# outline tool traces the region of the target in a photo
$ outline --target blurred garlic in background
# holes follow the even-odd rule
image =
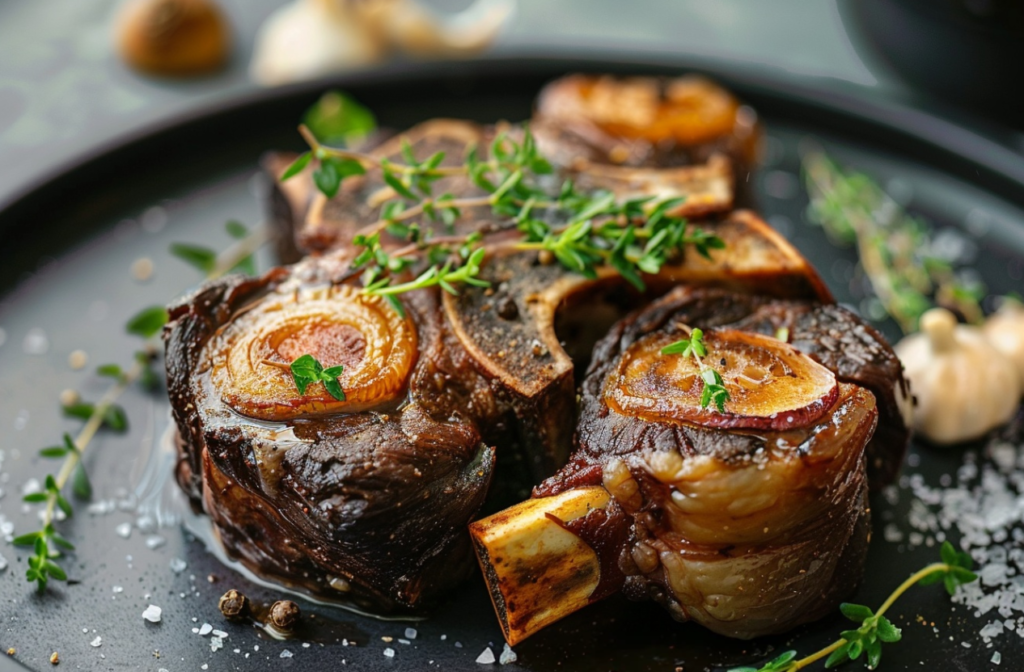
[[[116,39],[123,59],[135,69],[152,74],[168,76],[190,76],[211,72],[225,65],[230,51],[230,29],[222,12],[212,0],[130,0],[121,8],[116,25]]]
[[[337,71],[379,62],[400,51],[416,57],[467,55],[480,52],[492,43],[502,26],[513,15],[516,0],[478,0],[461,12],[441,17],[413,0],[294,0],[270,16],[258,32],[250,72],[254,80],[265,85],[276,85],[323,76]]]
[[[1008,422],[1017,411],[1021,392],[1021,383],[1012,362],[991,342],[981,327],[957,323],[956,315],[943,308],[933,308],[923,314],[920,320],[921,331],[904,337],[895,347],[917,401],[914,411],[914,429],[935,444],[953,444],[980,438],[987,432]]]
[[[1017,372],[1024,392],[1024,303],[1010,298],[1004,298],[999,310],[987,318],[984,327],[985,334],[990,342],[1004,355],[1012,362]]]

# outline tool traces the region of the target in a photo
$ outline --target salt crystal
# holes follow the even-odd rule
[[[164,537],[157,535],[153,535],[146,538],[145,544],[149,549],[154,550],[166,544],[166,540]]]
[[[884,529],[883,534],[885,541],[892,543],[899,543],[903,541],[903,533],[895,524],[889,523]]]
[[[102,644],[102,637],[98,636],[90,642],[91,647],[97,648],[101,646]]]
[[[477,658],[475,662],[479,664],[493,664],[496,660],[493,652],[490,647],[487,647]]]
[[[211,632],[213,636],[219,638],[228,638],[228,633],[222,630],[215,629]]]
[[[3,555],[0,555],[0,572],[2,572],[7,568],[9,563]]]
[[[404,632],[406,638],[411,640],[416,639],[418,633],[416,629],[411,627],[405,629],[405,634]]]
[[[209,634],[213,631],[213,626],[208,623],[203,623],[199,630],[199,636],[205,636]]]
[[[999,651],[995,651],[990,659],[993,664],[997,665],[1001,665],[1001,655]]]
[[[311,644],[308,642],[303,642],[302,645],[303,648],[310,648]]]
[[[210,641],[210,645],[211,651],[215,652],[219,650],[224,646],[222,638],[217,637],[213,637]]]
[[[463,648],[463,646],[461,642],[456,641],[454,645],[457,648]]]
[[[407,639],[401,638],[400,637],[397,641],[401,644],[406,645],[410,645],[411,641]]]
[[[175,574],[179,574],[184,571],[187,567],[187,562],[180,558],[174,557],[169,562],[169,567]]]
[[[153,623],[159,623],[161,620],[162,609],[159,607],[154,605],[150,605],[143,611],[142,617],[147,621]]]
[[[293,654],[290,650],[286,649],[280,653],[280,658],[292,658]]]
[[[986,642],[1002,634],[1004,629],[1003,623],[999,621],[993,621],[984,626],[981,630],[979,634]]]
[[[127,539],[131,536],[132,528],[131,524],[127,522],[119,524],[115,529],[115,532],[121,537]],[[130,557],[129,560],[130,563]]]
[[[447,635],[446,634],[442,634],[440,637],[441,642],[442,641],[446,641],[447,637]]]
[[[208,664],[203,663],[205,664],[201,665],[201,670],[206,670],[209,668]]]
[[[395,656],[395,651],[391,648],[389,647],[384,649],[383,654],[385,657],[392,658]]]
[[[515,662],[517,659],[517,655],[507,643],[505,643],[504,648],[499,658],[499,663],[502,665],[506,665]]]
[[[122,593],[124,589],[122,586],[116,585],[112,587],[112,592],[116,594],[118,594]]]

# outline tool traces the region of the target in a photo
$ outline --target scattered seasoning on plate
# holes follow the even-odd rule
[[[507,643],[505,642],[503,650],[499,658],[499,663],[502,665],[506,665],[515,662],[517,659],[517,655]]]
[[[143,619],[152,623],[159,623],[161,620],[162,610],[159,606],[149,605],[144,611],[142,615]]]
[[[893,520],[882,535],[891,543],[904,544],[908,547],[933,546],[951,536],[979,565],[979,581],[961,586],[952,601],[967,607],[976,618],[981,619],[978,635],[987,648],[992,648],[994,639],[1005,634],[1015,633],[1024,639],[1024,488],[1024,416],[1018,415],[1013,423],[991,437],[981,452],[967,450],[954,478],[944,474],[937,486],[928,484],[921,473],[904,474],[898,488],[890,487],[883,493],[890,504],[897,504],[903,492],[909,491],[911,498],[905,524],[910,527],[905,536]]]

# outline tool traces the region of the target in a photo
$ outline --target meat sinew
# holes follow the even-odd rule
[[[379,297],[367,296],[342,280],[348,273],[348,260],[329,257],[274,271],[258,279],[227,278],[207,284],[171,307],[166,339],[169,394],[181,439],[177,478],[196,506],[208,513],[226,551],[257,573],[315,594],[379,611],[419,608],[462,580],[472,568],[472,556],[464,530],[487,494],[495,460],[492,441],[504,426],[498,402],[444,326],[436,293],[422,291],[406,294],[404,318]],[[298,394],[288,364],[301,354],[311,354],[327,366],[344,365],[340,380],[346,398],[340,402],[318,384]]]
[[[576,451],[566,467],[535,489],[533,499],[470,526],[471,532],[506,637],[513,644],[574,610],[620,589],[630,598],[650,598],[662,604],[679,620],[693,620],[724,635],[745,638],[782,632],[834,609],[859,581],[869,533],[867,452],[881,456],[880,476],[903,456],[907,431],[901,415],[881,413],[882,432],[874,433],[880,413],[904,387],[899,363],[879,335],[852,314],[834,305],[735,294],[722,290],[678,287],[660,300],[620,321],[597,346],[583,385]],[[707,361],[720,371],[732,397],[723,410],[700,406],[701,379],[692,359],[660,353],[663,347],[690,334],[695,326],[706,331]],[[873,435],[892,443],[869,445]]]

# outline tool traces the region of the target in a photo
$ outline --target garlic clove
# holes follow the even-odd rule
[[[1021,380],[1006,356],[990,343],[980,328],[957,324],[955,316],[945,309],[937,308],[926,312],[921,319],[921,332],[907,336],[896,345],[895,349],[903,364],[917,402],[913,419],[915,429],[933,442],[940,444],[952,444],[979,438],[989,431],[1007,422],[1015,413],[1021,393]]]
[[[1023,390],[1024,388],[1024,303],[1006,298],[998,311],[988,318],[983,327],[985,335],[995,348],[1005,355],[1015,366]]]
[[[419,57],[438,55],[452,56],[479,52],[490,44],[515,10],[515,0],[478,0],[461,12],[440,16],[413,0],[375,0],[371,2],[352,2],[348,0],[294,0],[273,13],[259,29],[250,70],[252,78],[264,85],[276,85],[308,79],[378,62],[397,50]]]
[[[346,69],[377,63],[388,55],[389,48],[380,32],[367,25],[356,5],[362,3],[341,3],[336,0],[295,0],[274,12],[259,29],[250,66],[250,76],[260,84],[270,86],[311,79]]]
[[[210,0],[132,0],[122,9],[117,22],[117,40],[122,56],[128,64],[138,70],[164,76],[186,76],[207,73],[222,67],[229,56],[231,43],[230,32],[226,19],[215,3]]]
[[[439,55],[451,56],[476,53],[483,50],[493,42],[501,28],[514,13],[516,5],[515,0],[477,0],[463,11],[442,17],[437,15],[413,0],[401,0],[389,6],[390,11],[381,24],[391,42],[410,55],[421,57]]]

